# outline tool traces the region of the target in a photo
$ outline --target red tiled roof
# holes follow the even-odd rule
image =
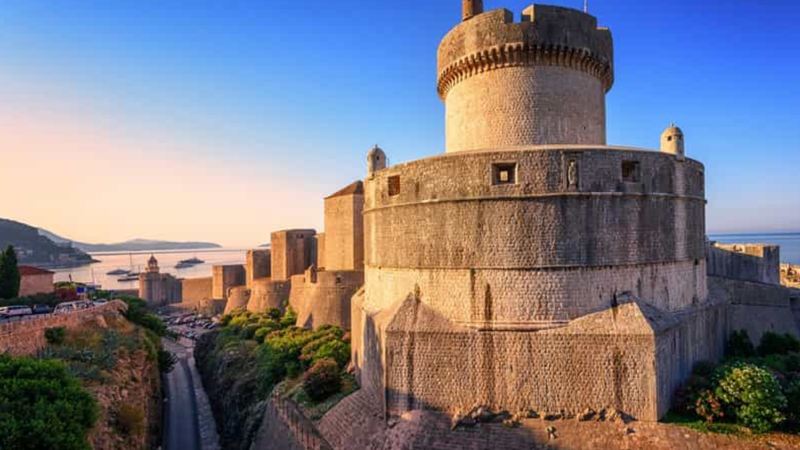
[[[20,265],[19,270],[21,276],[41,275],[50,274],[54,274],[54,272],[32,266]]]

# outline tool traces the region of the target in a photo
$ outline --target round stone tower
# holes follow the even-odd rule
[[[504,8],[482,13],[482,1],[463,0],[463,21],[445,36],[438,49],[438,92],[446,106],[446,152],[530,145],[563,144],[605,145],[606,139],[605,95],[614,82],[612,39],[609,29],[598,27],[595,17],[577,10],[553,6],[533,5],[523,11],[521,22],[515,22],[512,13]]]
[[[706,271],[704,166],[683,156],[683,135],[677,127],[667,129],[661,151],[605,146],[605,94],[613,83],[612,42],[609,30],[597,28],[596,18],[577,10],[537,5],[527,8],[518,24],[505,9],[481,13],[478,2],[464,2],[466,19],[449,32],[439,47],[438,91],[446,104],[446,153],[389,167],[381,150],[368,154],[368,176],[364,183],[365,288],[352,298],[353,362],[363,392],[389,416],[415,409],[468,410],[474,405],[493,405],[512,411],[598,411],[610,405],[639,419],[656,420],[667,410],[679,378],[688,376],[695,361],[715,358],[706,325],[723,323],[703,315],[710,310]]]

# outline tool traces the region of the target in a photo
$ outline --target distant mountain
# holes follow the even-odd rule
[[[70,243],[74,247],[86,252],[107,252],[122,251],[126,252],[145,251],[176,250],[190,250],[214,248],[221,248],[220,244],[205,242],[180,242],[140,239],[134,239],[119,243],[105,244],[94,244],[72,241],[49,231],[40,228],[38,232],[57,243],[65,244]]]
[[[0,247],[4,248],[11,244],[15,249],[20,263],[28,265],[51,268],[80,266],[94,262],[93,258],[80,249],[64,242],[57,243],[47,237],[40,234],[38,229],[22,223],[5,219],[0,219]]]

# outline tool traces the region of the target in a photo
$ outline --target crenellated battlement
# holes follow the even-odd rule
[[[605,95],[614,83],[612,36],[607,28],[598,28],[595,17],[577,10],[547,5],[532,5],[524,10],[518,22],[507,8],[484,12],[473,4],[464,6],[472,15],[456,26],[443,38],[438,50],[437,92],[446,105],[446,152],[454,152],[531,145],[606,145],[606,118]]]
[[[524,10],[520,22],[515,22],[513,13],[505,8],[480,14],[458,25],[445,36],[438,49],[438,93],[444,100],[452,86],[471,76],[500,68],[537,65],[555,65],[585,72],[601,80],[606,91],[610,90],[614,82],[613,65],[613,44],[610,31],[606,28],[597,28],[597,18],[574,9],[543,5],[532,5]]]

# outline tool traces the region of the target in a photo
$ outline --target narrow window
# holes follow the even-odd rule
[[[394,196],[399,195],[401,191],[400,176],[398,175],[388,177],[388,196]]]
[[[335,279],[335,284],[341,284],[342,280],[341,275],[337,275]]]
[[[494,185],[516,184],[516,175],[517,167],[516,163],[498,163],[492,165],[492,181]]]
[[[622,180],[625,182],[640,182],[640,165],[638,161],[622,161]]]

